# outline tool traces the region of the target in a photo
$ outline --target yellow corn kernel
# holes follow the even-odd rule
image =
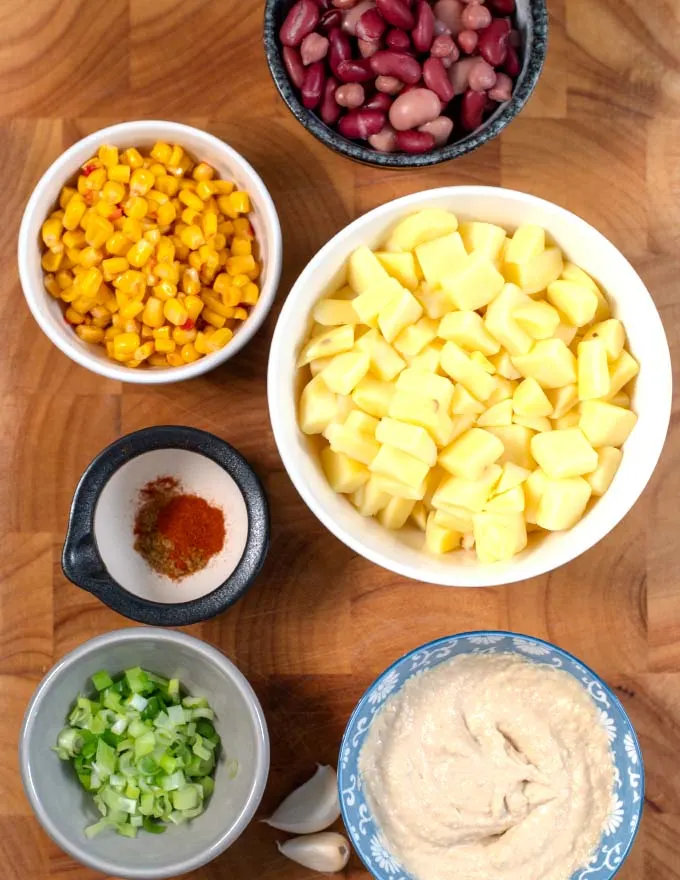
[[[200,292],[201,286],[197,270],[191,267],[184,270],[181,285],[183,292],[187,294],[197,294]]]
[[[139,362],[146,360],[149,356],[153,354],[154,350],[154,341],[147,341],[139,346],[134,353],[134,360]]]
[[[128,320],[135,318],[146,309],[144,303],[138,300],[131,300],[120,309],[120,314],[123,319]]]
[[[101,271],[99,269],[92,267],[87,270],[79,280],[79,286],[84,296],[93,297],[96,295],[103,280]]]
[[[110,359],[114,359],[115,350],[114,349],[113,338],[107,340],[105,336],[105,343],[107,354]]]
[[[72,309],[79,314],[86,316],[90,310],[95,304],[95,297],[91,296],[78,296],[72,303]]]
[[[208,309],[225,318],[232,317],[232,308],[225,306],[225,305],[220,297],[213,295],[213,292],[208,289],[204,289],[201,294],[202,299]]]
[[[169,201],[160,205],[156,213],[157,219],[160,226],[169,226],[175,219],[177,215],[177,209],[173,203]]]
[[[114,256],[119,256],[125,253],[129,249],[130,243],[130,239],[121,231],[116,231],[107,240],[105,244],[106,251]]]
[[[77,191],[74,187],[64,186],[61,191],[59,198],[59,204],[62,209],[65,209],[72,197],[76,194]]]
[[[47,251],[42,255],[41,262],[42,267],[45,271],[50,273],[55,272],[60,268],[63,258],[63,254],[58,254]]]
[[[98,151],[98,158],[103,166],[108,169],[117,165],[119,161],[119,152],[117,147],[110,145],[102,145]]]
[[[242,294],[240,289],[235,287],[231,287],[221,294],[222,301],[225,307],[230,308],[236,307],[242,300]]]
[[[104,330],[94,326],[82,324],[76,327],[76,333],[84,342],[96,344],[102,342],[104,339]]]
[[[81,250],[79,262],[82,267],[89,268],[95,266],[102,262],[104,254],[101,249],[89,246]]]
[[[112,315],[112,322],[113,326],[122,329],[125,323],[125,318],[124,320],[120,314],[120,310]],[[117,304],[119,309],[129,302],[129,298],[125,294],[121,294],[120,291],[116,291],[115,297],[116,295]]]
[[[190,342],[193,342],[196,337],[197,333],[196,329],[184,329],[177,325],[172,331],[172,339],[179,345],[183,345]]]
[[[261,271],[261,266],[255,260],[254,264],[253,269],[246,273],[250,281],[254,282],[258,279]]]
[[[136,360],[133,356],[133,358],[124,362],[124,365],[128,368],[136,368],[140,366],[141,362],[142,361]]]
[[[233,256],[228,259],[226,267],[228,275],[235,276],[241,274],[247,274],[254,271],[257,265],[251,254],[246,256]]]
[[[200,254],[200,248],[199,251],[193,251],[189,254],[188,259],[189,266],[197,270],[200,270],[203,264],[203,259]]]
[[[138,333],[134,332],[125,332],[118,335],[114,338],[114,356],[116,360],[128,360],[132,359],[136,350],[140,347],[141,341]]]
[[[233,318],[236,320],[246,320],[248,316],[248,313],[246,309],[242,307],[238,307],[233,310]]]
[[[196,196],[203,201],[206,201],[216,194],[217,190],[214,183],[211,181],[200,181],[196,186]]]
[[[177,286],[170,282],[166,281],[162,281],[153,287],[154,296],[163,302],[164,302],[177,296]]]
[[[63,302],[70,303],[77,299],[80,294],[79,288],[75,287],[75,284],[61,290],[60,298]]]
[[[139,220],[133,217],[126,217],[122,230],[123,234],[129,241],[136,242],[142,238],[143,232],[143,228]]]
[[[61,295],[62,290],[53,274],[47,274],[43,280],[44,287],[53,298],[59,299]]]
[[[162,236],[161,230],[155,227],[145,231],[143,236],[146,241],[152,244],[152,247],[155,248]]]
[[[141,328],[140,335],[141,339],[153,339],[153,328],[143,323]]]
[[[120,257],[113,257],[102,261],[102,266],[103,276],[105,281],[112,281],[119,275],[128,270],[129,266],[127,259]]]
[[[159,263],[172,263],[175,257],[175,248],[174,244],[170,238],[166,236],[161,236],[157,244],[156,251],[156,258]]]
[[[249,196],[247,192],[241,191],[233,191],[229,197],[232,208],[237,214],[243,214],[248,213],[251,209]]]
[[[41,231],[42,239],[45,245],[49,248],[59,243],[61,239],[63,231],[63,225],[60,219],[52,218],[45,221],[42,226]]]
[[[121,209],[117,206],[106,201],[99,200],[94,206],[94,212],[98,215],[105,218],[105,219],[114,220],[119,218]]]
[[[218,232],[224,235],[228,241],[233,236],[235,232],[234,223],[232,220],[227,220],[219,223],[218,228]]]
[[[164,354],[155,352],[148,359],[148,365],[155,367],[167,367],[167,359]]]
[[[220,233],[216,233],[209,238],[207,243],[217,252],[221,251],[226,248],[226,237]]]
[[[213,351],[222,348],[230,341],[233,336],[233,331],[227,327],[216,330],[209,338],[209,344]]]
[[[141,323],[134,319],[127,319],[123,324],[123,329],[125,333],[135,333],[139,334],[141,330]]]
[[[152,172],[144,168],[138,168],[132,172],[129,186],[130,192],[132,196],[144,196],[155,186],[155,178]]]
[[[156,162],[148,166],[148,170],[153,174],[155,178],[166,175],[167,171],[166,167],[160,163]]]
[[[179,194],[179,201],[187,207],[192,208],[199,213],[204,209],[203,201],[196,194],[187,189],[183,189]]]
[[[208,323],[218,329],[224,327],[226,322],[226,318],[208,308],[205,308],[202,313],[202,318]]]
[[[169,366],[174,367],[183,366],[184,362],[182,358],[180,353],[175,351],[166,355],[168,364]]]
[[[87,175],[83,174],[79,176],[77,183],[78,192],[82,195],[89,193],[98,193],[101,189],[106,181],[107,177],[107,172],[105,168],[97,168]]]
[[[154,271],[155,275],[161,280],[167,281],[176,285],[179,283],[179,277],[180,265],[178,261],[176,261],[171,263],[157,262]]]
[[[238,288],[244,288],[251,282],[247,275],[243,274],[238,274],[231,279],[232,285]]]
[[[214,181],[218,193],[224,195],[228,195],[232,193],[234,189],[234,183],[230,181],[222,180],[219,179]]]
[[[204,304],[200,297],[193,295],[186,295],[183,303],[188,313],[189,318],[194,321],[197,319],[204,307]]]
[[[231,246],[231,252],[233,256],[248,256],[252,254],[252,246],[249,240],[242,238],[235,237],[232,241]]]
[[[184,151],[181,146],[174,144],[172,147],[170,157],[169,155],[168,161],[164,163],[169,167],[174,168],[179,167],[184,157]]]
[[[201,217],[201,213],[193,208],[187,208],[182,211],[181,218],[183,222],[188,226],[192,225],[197,224]]]
[[[156,340],[171,340],[171,327],[167,324],[161,327],[153,330],[153,338]]]
[[[138,271],[129,269],[123,273],[114,280],[114,286],[123,293],[136,297],[145,293],[146,285],[144,275]]]
[[[213,167],[204,162],[199,162],[192,171],[192,176],[195,181],[209,181],[214,177],[215,171]]]
[[[204,285],[208,286],[212,283],[217,272],[217,268],[212,268],[204,264],[205,265],[201,268],[200,275],[201,280]]]
[[[148,201],[139,195],[132,195],[125,203],[123,207],[124,211],[128,218],[133,218],[140,220],[146,216],[148,209]]]
[[[105,329],[105,340],[112,340],[123,332],[120,328],[115,325],[113,325]]]
[[[251,305],[255,305],[259,298],[260,292],[258,286],[250,281],[242,290],[241,298],[241,302]]]
[[[232,279],[225,273],[221,273],[215,278],[213,285],[213,290],[220,295],[225,293],[232,288]]]
[[[190,225],[181,231],[180,238],[183,244],[192,250],[198,249],[205,241],[202,231],[197,225]]]
[[[179,189],[179,183],[177,179],[169,174],[166,174],[155,179],[155,188],[171,197],[175,196]]]
[[[254,233],[251,223],[247,218],[239,217],[233,221],[234,229],[234,234],[241,238],[247,238],[251,240],[255,238]]]
[[[199,354],[204,355],[211,353],[213,349],[210,346],[208,336],[202,332],[198,332],[196,339],[193,344],[194,344],[195,349]]]
[[[79,229],[64,232],[62,239],[63,244],[68,248],[82,248],[85,243],[85,232]]]
[[[143,168],[144,162],[143,158],[137,149],[133,147],[124,150],[121,158],[121,162],[133,169]]]
[[[218,222],[217,214],[211,211],[205,211],[201,218],[201,227],[205,238],[209,239],[217,234]],[[214,248],[216,252],[219,248]]]
[[[66,311],[64,316],[66,321],[71,324],[76,325],[84,323],[84,316],[80,314],[71,306]]]
[[[176,298],[173,298],[165,301],[163,308],[165,318],[171,323],[177,326],[182,325],[186,322],[189,316],[187,311],[183,304]]]
[[[168,164],[172,155],[172,147],[168,144],[164,142],[157,142],[150,151],[150,156],[159,163],[166,165]]]
[[[147,194],[148,199],[156,202],[158,206],[166,204],[170,201],[170,197],[165,193],[159,190],[155,189],[151,189]]]
[[[201,355],[196,349],[194,344],[191,341],[183,345],[180,351],[180,355],[184,363],[190,363],[200,359]]]
[[[229,218],[234,219],[238,217],[238,213],[233,208],[230,195],[220,195],[217,199],[218,207],[222,214]]]
[[[111,312],[105,307],[101,305],[92,307],[91,314],[93,320],[93,324],[101,328],[107,328],[111,321]]]
[[[78,264],[80,260],[80,256],[82,252],[82,250],[78,248],[69,248],[67,252],[67,256],[74,264]]]
[[[102,217],[94,215],[89,221],[85,230],[85,238],[87,243],[95,248],[103,247],[108,239],[114,232],[114,227],[110,221]]]
[[[154,342],[155,351],[157,352],[166,354],[174,352],[176,348],[176,343],[171,339],[156,338]]]
[[[151,296],[147,298],[141,320],[146,325],[151,328],[161,328],[164,320],[163,313],[163,302],[155,296]]]
[[[66,230],[76,230],[87,208],[84,201],[79,201],[74,197],[69,202],[64,212],[63,225]]]
[[[109,180],[119,183],[129,183],[131,176],[131,169],[129,165],[118,164],[108,169],[108,176]]]
[[[56,273],[56,279],[58,286],[59,284],[60,289],[65,290],[73,284],[74,277],[72,273],[67,270],[62,269]]]
[[[101,199],[113,205],[116,205],[124,199],[126,194],[125,187],[119,182],[109,180],[103,185],[101,193]]]
[[[144,238],[140,238],[127,252],[126,258],[132,267],[140,268],[146,265],[154,251],[154,245]]]

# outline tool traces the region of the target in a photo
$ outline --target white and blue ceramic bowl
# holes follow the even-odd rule
[[[449,636],[420,646],[397,660],[375,680],[360,700],[347,725],[340,750],[338,780],[343,820],[355,849],[367,868],[376,880],[415,880],[392,855],[364,797],[358,766],[359,755],[373,720],[388,697],[400,690],[407,680],[458,655],[475,653],[486,654],[514,653],[531,662],[564,670],[584,686],[598,709],[601,721],[609,738],[615,761],[615,789],[612,794],[611,809],[600,844],[588,865],[573,874],[571,880],[609,880],[615,875],[630,851],[639,827],[644,796],[644,772],[641,752],[634,729],[617,697],[591,669],[567,652],[545,641],[524,635],[498,631],[480,631]]]

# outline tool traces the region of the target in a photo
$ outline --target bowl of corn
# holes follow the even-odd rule
[[[258,174],[238,152],[214,136],[183,124],[160,121],[140,121],[119,124],[97,131],[73,145],[54,162],[39,181],[25,209],[19,235],[18,258],[21,283],[30,310],[43,331],[63,353],[82,366],[110,378],[142,384],[156,384],[192,378],[210,370],[236,354],[257,332],[273,303],[281,272],[281,230],[274,202]]]

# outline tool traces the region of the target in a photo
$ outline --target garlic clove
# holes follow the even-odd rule
[[[337,787],[337,777],[335,769],[331,766],[318,765],[315,775],[287,797],[269,819],[264,819],[265,823],[279,830],[295,834],[306,834],[323,831],[336,821],[340,814],[340,808]]]
[[[322,832],[314,834],[290,839],[281,844],[277,842],[278,849],[286,857],[310,869],[324,873],[333,873],[342,871],[347,864],[350,854],[350,846],[345,837],[335,832]]]

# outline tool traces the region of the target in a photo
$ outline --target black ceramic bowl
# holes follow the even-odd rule
[[[346,139],[328,126],[313,112],[304,107],[290,81],[282,61],[278,33],[285,17],[295,0],[266,0],[265,8],[263,42],[270,71],[279,92],[290,110],[299,122],[324,145],[349,158],[372,166],[410,169],[432,166],[469,153],[499,135],[524,106],[536,85],[544,63],[547,48],[548,18],[545,0],[517,0],[516,16],[522,37],[523,68],[516,82],[511,100],[502,105],[474,132],[459,140],[424,154],[382,153],[360,143]]]
[[[74,495],[62,558],[63,571],[69,580],[91,593],[119,613],[135,621],[158,626],[184,626],[213,617],[230,606],[247,591],[263,565],[269,546],[269,513],[265,493],[257,476],[244,458],[228,443],[209,433],[187,427],[163,426],[149,428],[124,436],[102,451],[85,470]],[[184,492],[199,495],[224,510],[226,533],[224,549],[201,571],[177,581],[156,574],[134,548],[134,522],[140,503],[140,489],[163,475],[178,478]]]

